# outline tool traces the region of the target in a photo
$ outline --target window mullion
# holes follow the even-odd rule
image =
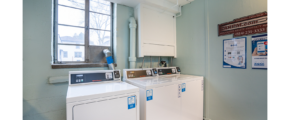
[[[54,43],[53,47],[54,51],[54,55],[53,60],[54,58],[53,62],[55,63],[58,63],[59,62],[58,57],[58,0],[54,0],[54,40],[53,44]]]
[[[89,1],[91,0],[86,0],[85,3],[85,62],[89,62]]]

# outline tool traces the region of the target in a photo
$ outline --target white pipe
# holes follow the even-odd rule
[[[129,60],[130,64],[130,68],[135,68],[136,62],[136,29],[137,25],[134,17],[130,17],[129,22],[130,20],[129,28],[130,26],[130,55]]]
[[[177,0],[177,4],[171,7],[179,6],[179,0]]]
[[[179,15],[175,16],[177,17],[180,17],[182,15],[181,6],[179,6],[179,13],[180,11]]]

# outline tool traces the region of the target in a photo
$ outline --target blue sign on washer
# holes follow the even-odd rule
[[[153,89],[148,90],[146,91],[146,95],[147,101],[149,101],[153,99]]]
[[[130,96],[132,97],[128,97],[128,109],[130,109],[135,108],[136,104],[135,105],[136,101],[135,96]]]
[[[182,83],[182,92],[185,92],[186,90],[186,83]]]

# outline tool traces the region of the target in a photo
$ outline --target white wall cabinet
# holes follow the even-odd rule
[[[138,57],[151,56],[169,56],[176,57],[176,20],[175,13],[173,13],[166,11],[166,10],[140,3],[136,8],[135,6],[135,17],[137,20],[137,39],[138,53]]]

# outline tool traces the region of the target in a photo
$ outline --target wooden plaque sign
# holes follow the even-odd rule
[[[262,33],[266,33],[267,31],[267,12],[261,12],[263,13],[259,13],[236,19],[235,19],[232,21],[220,24],[218,24],[218,36],[228,35],[230,34],[234,34],[234,37],[250,35],[255,34]]]

